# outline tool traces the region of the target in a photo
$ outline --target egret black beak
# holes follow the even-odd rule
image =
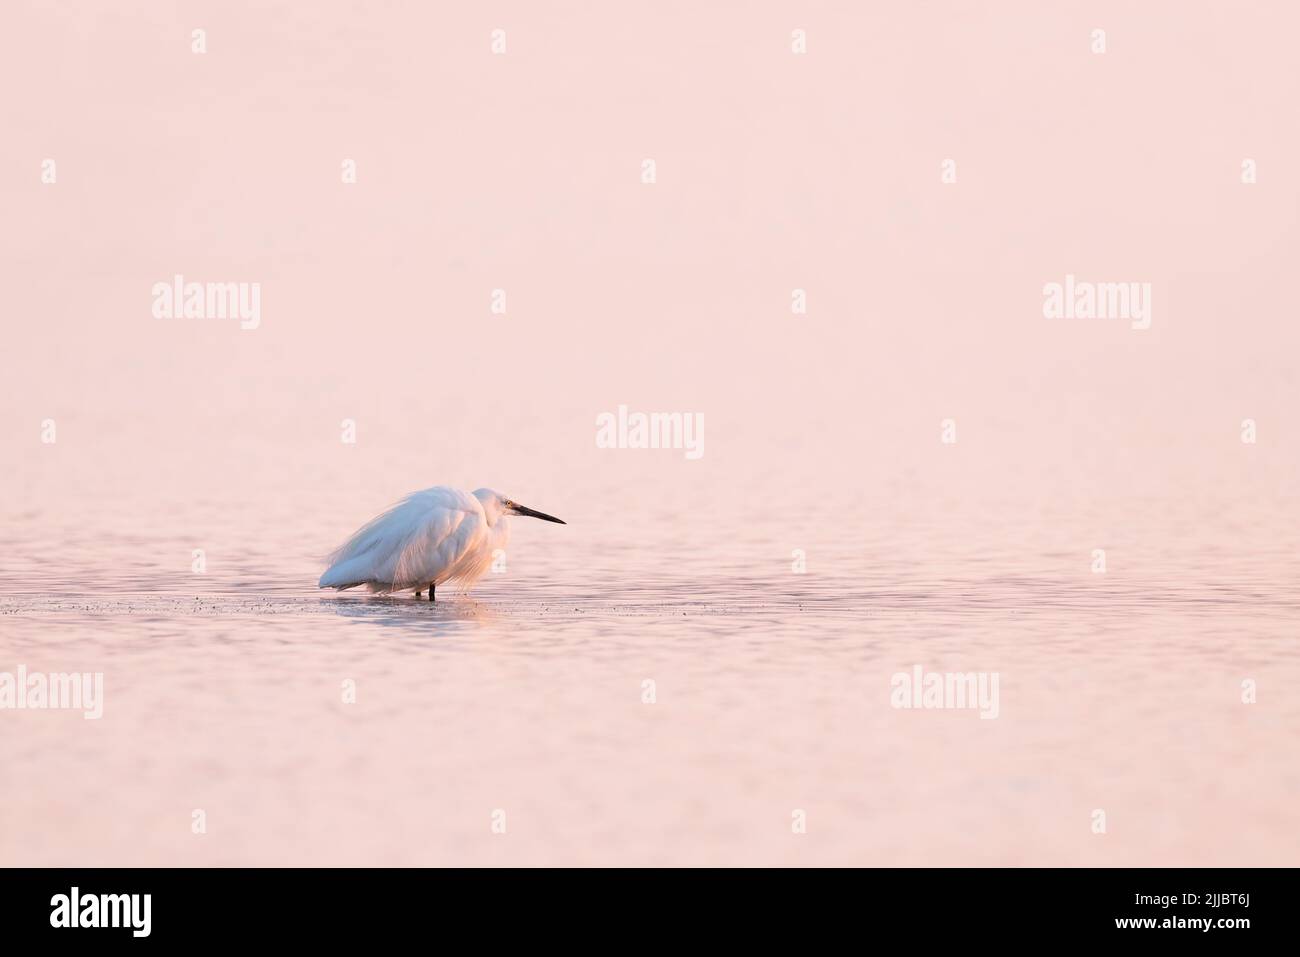
[[[514,503],[511,507],[513,513],[523,516],[532,517],[546,521],[561,524],[568,524],[562,520],[547,514]]]

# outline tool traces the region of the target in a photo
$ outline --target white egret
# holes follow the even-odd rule
[[[343,590],[365,584],[373,592],[389,593],[413,588],[417,598],[426,587],[431,601],[435,601],[435,586],[453,581],[468,590],[490,567],[495,550],[505,548],[509,535],[507,515],[523,515],[565,525],[562,520],[520,505],[491,489],[481,488],[471,493],[445,486],[437,486],[413,493],[364,526],[328,558],[329,566],[319,581],[319,587]]]

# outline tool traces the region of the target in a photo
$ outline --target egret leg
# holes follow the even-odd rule
[[[435,601],[435,583],[431,582],[429,588],[429,601],[431,602]]]
[[[414,594],[417,599],[421,597],[422,591],[417,589]]]

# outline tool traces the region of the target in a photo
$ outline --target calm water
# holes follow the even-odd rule
[[[0,670],[103,671],[104,718],[34,710],[1,712],[0,860],[7,864],[1295,864],[1297,763],[1296,567],[1267,536],[1233,541],[1234,512],[1201,516],[1197,534],[1221,546],[1183,546],[1157,504],[1125,511],[1103,575],[1090,572],[1090,550],[1060,546],[1098,518],[1077,507],[1052,519],[996,497],[945,504],[919,492],[891,508],[832,494],[808,505],[809,515],[756,518],[723,487],[695,489],[708,504],[691,523],[673,500],[633,510],[619,503],[655,500],[653,476],[602,490],[599,477],[552,497],[518,497],[570,520],[565,528],[516,519],[505,573],[487,577],[473,595],[439,601],[316,592],[317,557],[386,501],[357,503],[342,489],[288,511],[293,478],[265,469],[242,508],[218,491],[149,504],[123,486],[69,515],[41,505],[4,525],[4,589],[0,601]],[[982,721],[974,710],[907,710],[890,707],[890,676],[919,664],[927,670],[999,673],[999,717]],[[194,543],[206,545],[207,572],[189,571]],[[760,503],[780,496],[756,478],[749,492]],[[1241,703],[1241,680],[1257,682],[1258,704]],[[53,472],[31,500],[61,495]],[[792,572],[792,548],[805,549],[807,573]],[[1106,834],[1091,833],[1093,810],[1106,811]],[[206,813],[206,834],[191,833],[194,810]],[[495,811],[505,811],[505,834],[491,831]],[[343,703],[344,681],[355,682],[355,703]],[[1143,548],[1144,528],[1166,533]],[[791,832],[801,810],[807,833]]]

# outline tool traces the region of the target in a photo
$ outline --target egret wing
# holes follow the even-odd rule
[[[481,506],[439,504],[429,510],[405,544],[394,571],[393,590],[414,587],[422,587],[432,582],[440,584],[459,577],[466,560],[479,551],[486,527]]]
[[[389,591],[422,586],[447,579],[446,573],[474,542],[476,528],[484,527],[482,507],[474,497],[455,489],[439,486],[412,494],[364,526],[329,558],[330,565],[320,580],[320,587],[349,588],[364,584],[377,591]]]

